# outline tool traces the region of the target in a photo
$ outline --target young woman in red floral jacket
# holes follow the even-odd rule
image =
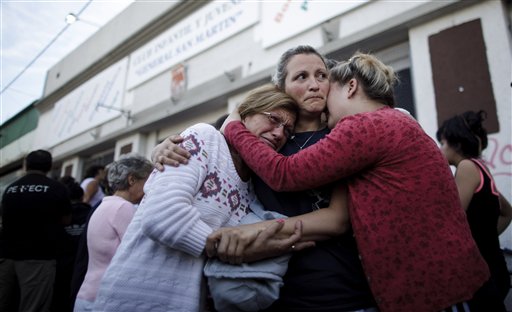
[[[371,55],[359,53],[331,70],[331,84],[327,104],[329,112],[328,125],[332,130],[323,140],[287,158],[262,145],[240,122],[230,122],[225,129],[225,137],[239,152],[250,168],[272,188],[279,191],[295,191],[312,188],[343,179],[348,187],[348,205],[351,222],[361,256],[361,260],[380,311],[438,311],[471,299],[473,295],[489,278],[489,270],[472,237],[451,171],[437,145],[410,116],[394,109],[393,85],[396,79],[393,70]],[[251,249],[250,240],[240,240],[240,230],[233,230],[232,237],[223,228],[219,233],[210,235],[210,254],[218,253],[220,257],[230,257],[229,252],[236,249],[238,254],[247,246]],[[229,245],[235,244],[236,248],[220,243],[222,250],[213,250],[220,237],[229,239]]]

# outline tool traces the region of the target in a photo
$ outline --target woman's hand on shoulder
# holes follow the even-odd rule
[[[190,157],[190,153],[177,144],[181,143],[184,139],[179,135],[173,135],[168,137],[154,148],[151,155],[151,159],[157,170],[162,171],[164,170],[164,165],[168,165],[176,167],[180,164],[187,164]]]

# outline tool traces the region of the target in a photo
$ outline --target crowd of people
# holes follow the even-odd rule
[[[135,154],[124,155],[110,164],[89,167],[81,184],[70,176],[57,181],[47,177],[53,158],[47,150],[32,151],[25,159],[26,174],[5,189],[2,199],[2,222],[0,241],[0,311],[350,311],[368,312],[431,311],[506,311],[504,301],[510,287],[510,277],[498,238],[512,220],[511,204],[500,194],[481,154],[488,144],[484,126],[485,112],[466,112],[443,122],[437,133],[440,148],[413,117],[397,108],[393,91],[397,78],[393,70],[371,54],[356,53],[346,61],[327,60],[312,47],[300,45],[284,52],[279,60],[271,83],[252,89],[238,107],[215,125],[197,124],[155,146],[151,161]]]

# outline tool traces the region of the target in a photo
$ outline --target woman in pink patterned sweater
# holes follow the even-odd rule
[[[239,122],[230,122],[225,130],[226,138],[238,151],[250,168],[276,191],[295,191],[313,188],[342,179],[346,182],[349,192],[348,207],[363,266],[380,311],[438,311],[470,299],[489,277],[489,270],[474,242],[458,196],[456,185],[448,165],[436,144],[412,118],[394,109],[393,86],[396,78],[392,69],[369,54],[356,54],[349,60],[341,63],[331,71],[331,85],[328,100],[328,124],[332,132],[317,143],[287,158],[261,143]],[[209,253],[220,236],[215,233],[209,237]],[[228,248],[218,250],[225,259]],[[228,234],[223,230],[223,239]]]

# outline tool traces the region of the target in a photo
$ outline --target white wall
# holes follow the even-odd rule
[[[36,136],[35,135],[35,130],[26,134],[20,138],[14,141],[0,149],[0,167],[11,163],[17,161],[25,156],[31,151],[36,149],[45,148],[41,144],[37,144]]]
[[[511,137],[512,133],[511,124],[512,115],[511,108],[511,64],[510,36],[507,31],[506,16],[500,1],[486,1],[476,5],[410,29],[409,33],[413,74],[413,84],[418,120],[429,135],[435,139],[435,134],[438,128],[435,101],[435,94],[433,85],[428,42],[428,37],[445,29],[476,19],[481,19],[484,39],[486,46],[487,59],[496,103],[500,132],[489,136],[489,146],[483,153],[483,157],[487,162],[494,177],[499,190],[512,203],[512,146]],[[502,244],[512,249],[512,232],[510,228],[500,237]]]

